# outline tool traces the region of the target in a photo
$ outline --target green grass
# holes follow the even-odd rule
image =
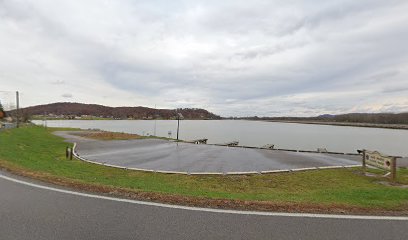
[[[394,186],[387,186],[377,183],[385,180],[380,177],[368,177],[358,174],[359,169],[338,169],[259,175],[223,176],[192,176],[186,175],[153,173],[123,170],[87,163],[77,160],[65,160],[65,149],[69,144],[63,141],[63,139],[52,134],[52,131],[66,129],[54,129],[31,126],[0,132],[0,166],[39,173],[80,182],[124,188],[134,191],[152,192],[218,199],[230,199],[264,201],[279,203],[297,203],[304,204],[343,205],[352,207],[375,208],[381,208],[389,210],[402,209],[408,209],[408,189]],[[408,184],[408,169],[403,169],[398,171],[398,179],[401,183]]]

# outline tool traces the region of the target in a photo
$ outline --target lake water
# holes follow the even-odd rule
[[[208,143],[223,143],[233,141],[239,141],[239,145],[252,146],[262,146],[266,144],[275,144],[275,148],[299,149],[304,150],[315,150],[318,148],[326,148],[330,151],[345,152],[351,152],[355,153],[357,149],[361,149],[378,150],[386,154],[404,156],[408,156],[408,130],[402,130],[336,126],[270,122],[235,120],[182,120],[180,123],[180,129],[179,138],[185,140],[190,140],[202,138],[208,138]],[[171,137],[176,138],[177,126],[177,120],[61,120],[47,120],[46,123],[48,127],[72,127],[84,129],[94,128],[109,131],[132,133],[143,135],[153,135],[156,127],[156,136],[169,137],[168,133],[171,132]],[[33,122],[40,125],[44,124],[44,121],[38,120]]]

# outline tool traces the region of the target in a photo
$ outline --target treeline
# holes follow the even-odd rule
[[[334,117],[330,118],[319,118],[325,120],[330,120],[330,119],[336,122],[345,122],[364,123],[387,124],[408,124],[408,113],[398,113],[400,114],[384,113],[371,114],[363,113],[350,113],[352,114],[335,115]]]
[[[0,101],[0,119],[2,119],[6,116],[2,105]]]
[[[355,123],[385,124],[408,124],[408,112],[406,113],[353,113],[337,115],[324,115],[313,117],[254,117],[250,117],[242,118],[240,119],[259,120],[284,121],[307,121],[330,122]]]
[[[110,107],[101,105],[63,102],[64,103],[56,103],[34,106],[21,109],[21,111],[32,116],[51,116],[65,118],[72,118],[84,116],[90,116],[103,118],[122,119],[176,119],[177,113],[181,113],[184,119],[220,119],[220,116],[214,114],[204,109],[192,108],[168,109],[156,109],[138,106],[139,107]]]

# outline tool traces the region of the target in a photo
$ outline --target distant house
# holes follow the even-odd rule
[[[5,114],[3,110],[0,110],[0,119],[3,119],[5,116]]]

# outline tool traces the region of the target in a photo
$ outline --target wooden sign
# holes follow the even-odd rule
[[[365,154],[365,160],[366,164],[379,168],[390,171],[391,170],[391,166],[393,159],[393,157],[391,157],[383,155],[377,151],[367,151],[366,149]]]
[[[374,151],[362,150],[363,157],[362,161],[364,171],[367,165],[368,165],[388,171],[391,173],[391,180],[395,182],[396,174],[396,160],[398,157],[384,155],[377,151]]]

